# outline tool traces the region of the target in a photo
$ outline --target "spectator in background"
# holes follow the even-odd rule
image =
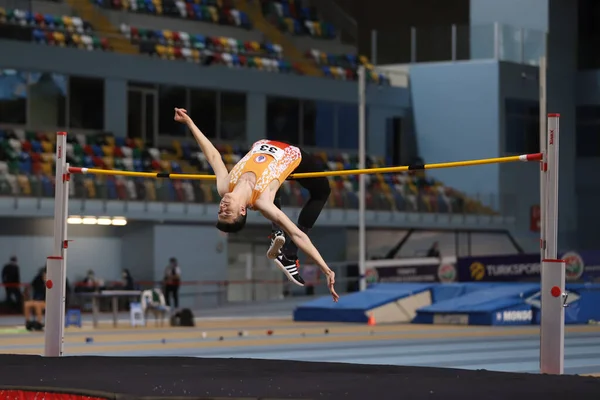
[[[127,269],[123,269],[122,274],[122,281],[123,289],[126,290],[135,290],[135,285],[133,277],[131,275],[130,271]]]
[[[6,301],[7,305],[19,313],[22,311],[22,302],[23,300],[20,285],[20,269],[18,265],[16,256],[12,256],[9,262],[4,267],[2,271],[2,282],[5,286],[6,294]]]
[[[439,244],[436,240],[436,242],[434,242],[428,251],[427,256],[427,257],[431,257],[440,258]]]
[[[174,308],[178,308],[179,304],[179,300],[178,296],[181,279],[181,270],[179,266],[176,258],[172,257],[169,261],[168,265],[165,269],[164,281],[165,287],[165,294],[166,302],[168,306],[172,306],[170,300],[171,294],[173,297],[173,304]]]
[[[101,279],[97,278],[93,270],[90,269],[82,280],[77,282],[75,286],[74,292],[79,293],[83,292],[84,293],[94,292],[103,288],[104,283]]]
[[[43,319],[43,313],[45,308],[46,290],[46,268],[42,267],[31,283],[30,298],[24,302],[24,310],[26,326],[28,330],[42,330],[44,326]],[[35,313],[35,321],[31,322],[32,313]]]

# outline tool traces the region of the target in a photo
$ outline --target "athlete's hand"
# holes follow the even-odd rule
[[[191,119],[188,115],[186,110],[181,108],[175,108],[175,111],[174,120],[181,123],[186,124],[190,121],[191,121]]]
[[[339,298],[339,296],[336,292],[334,287],[335,281],[335,274],[332,270],[328,271],[326,275],[327,277],[327,284],[330,292],[333,298],[333,302],[337,302]]]

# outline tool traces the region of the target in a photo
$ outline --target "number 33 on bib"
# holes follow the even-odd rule
[[[266,154],[271,156],[277,161],[281,161],[285,153],[285,151],[273,144],[269,143],[264,143],[260,144],[256,144],[251,151],[252,154]],[[267,157],[263,158],[258,157],[256,160],[257,162],[266,161]]]

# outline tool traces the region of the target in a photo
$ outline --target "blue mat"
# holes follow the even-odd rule
[[[497,283],[492,285],[487,285],[480,290],[473,290],[457,297],[442,301],[437,302],[427,307],[421,308],[418,312],[447,313],[488,312],[518,304],[522,304],[525,298],[534,294],[539,291],[540,284],[517,284],[511,283],[501,284]]]
[[[374,284],[363,292],[358,292],[347,295],[341,297],[338,303],[332,302],[331,297],[327,296],[305,303],[297,307],[294,313],[294,321],[301,321],[357,322],[367,322],[368,318],[367,311],[381,306],[431,289],[436,284]]]

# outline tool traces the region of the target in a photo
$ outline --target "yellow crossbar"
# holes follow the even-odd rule
[[[389,167],[317,172],[292,174],[288,179],[301,179],[334,176],[361,175],[366,174],[384,174],[418,170],[437,169],[461,167],[514,162],[542,161],[542,153],[531,154],[483,159],[429,164]],[[127,171],[107,169],[101,169],[74,167],[69,167],[69,173],[76,173],[102,175],[153,178],[201,180],[214,180],[216,175],[204,174],[188,174],[143,172]]]

